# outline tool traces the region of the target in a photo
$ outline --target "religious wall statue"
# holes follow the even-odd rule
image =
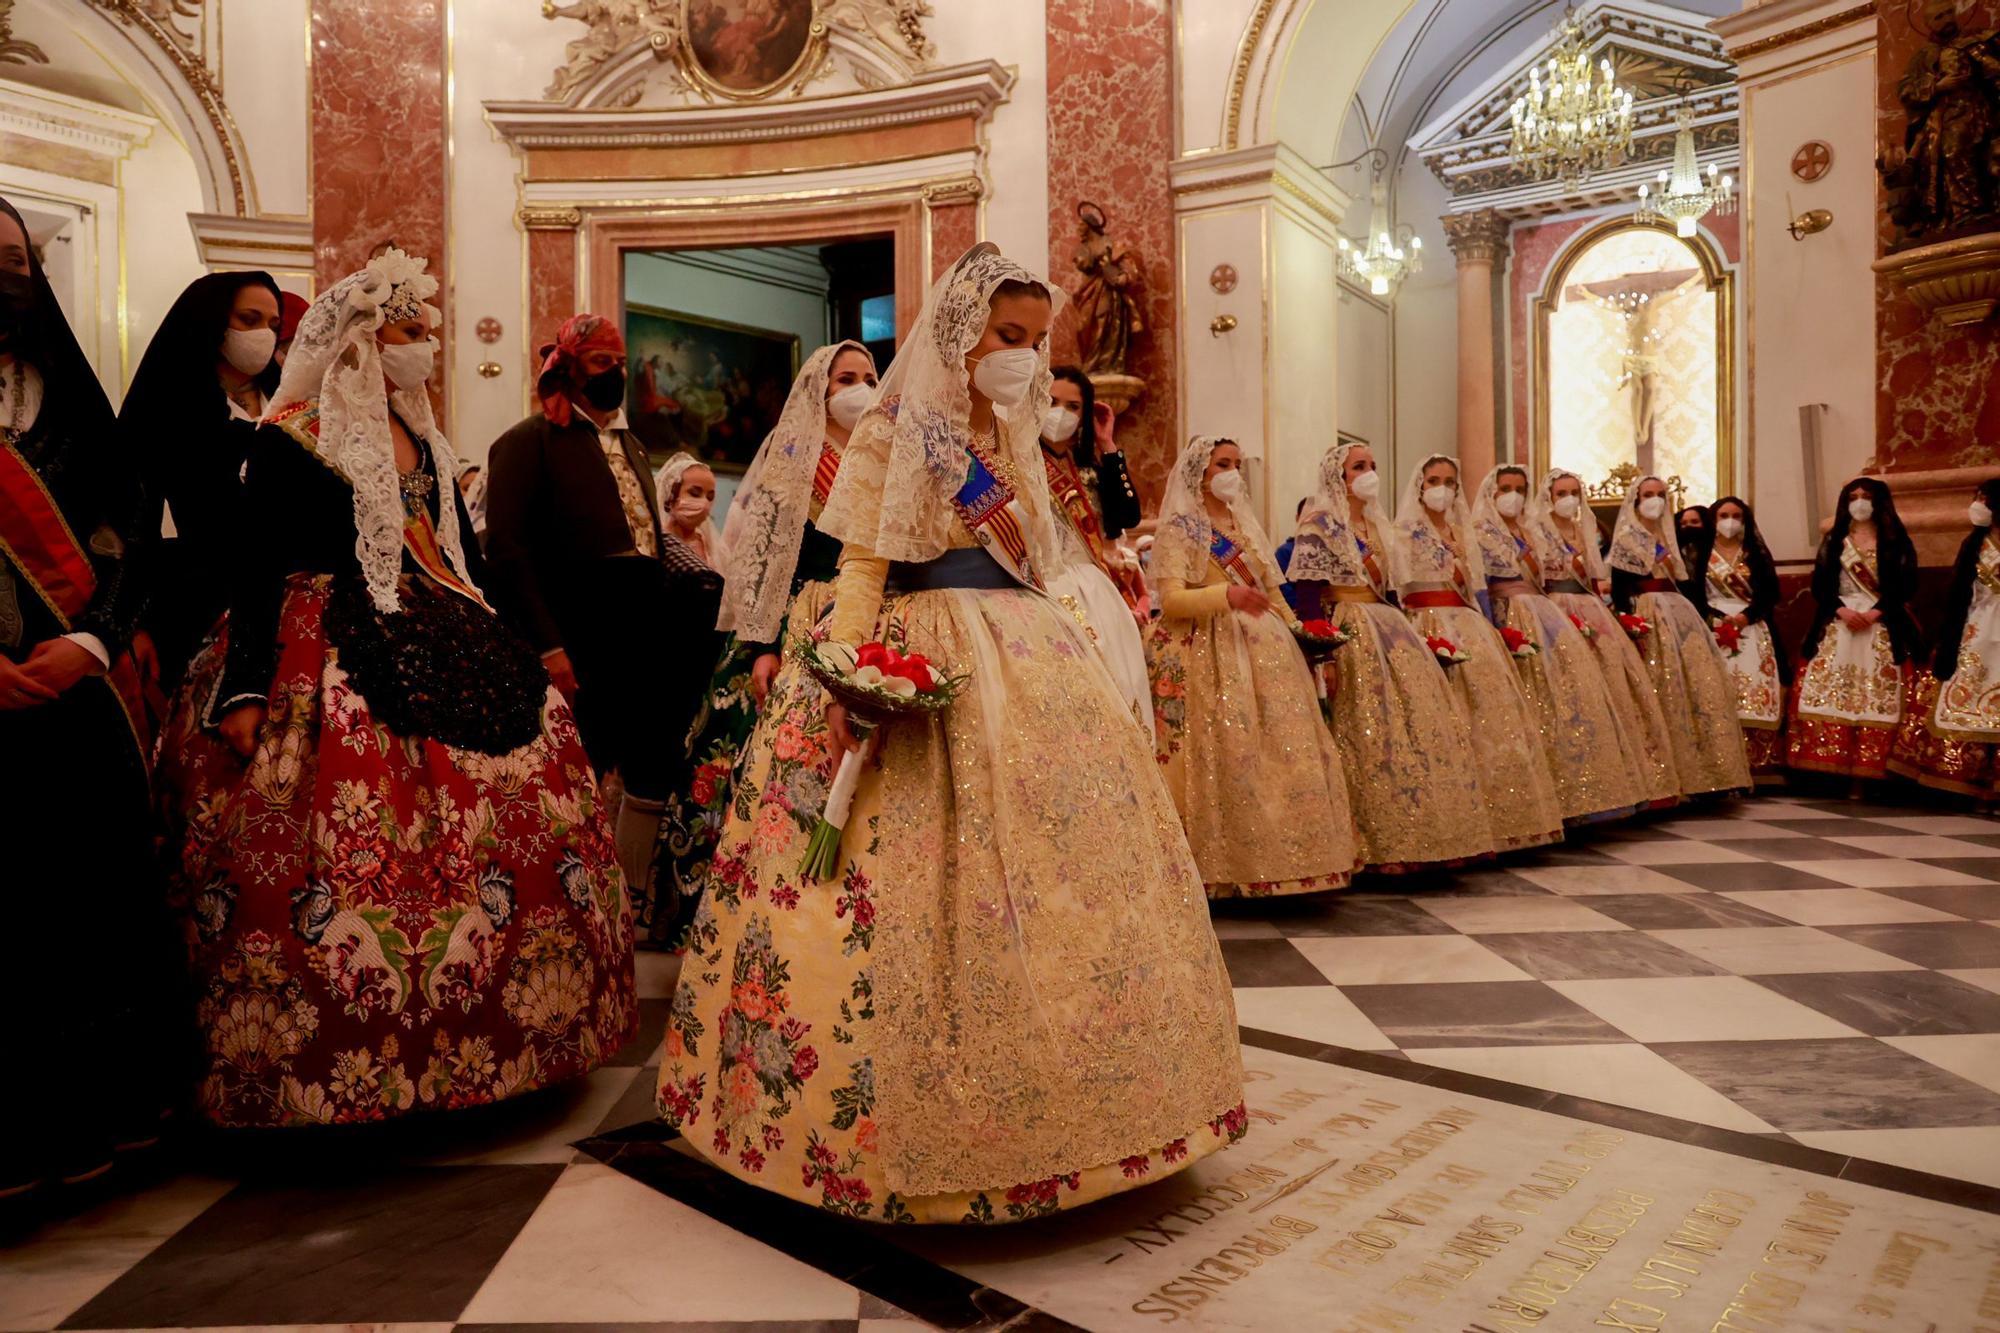
[[[1913,54],[1896,90],[1908,117],[1903,145],[1885,150],[1878,163],[1888,195],[1887,211],[1902,240],[1939,240],[1950,234],[1984,229],[2000,222],[2000,37],[1992,30],[1964,33],[1953,0],[1926,0],[1917,28],[1930,39]]]
[[[1072,262],[1084,279],[1075,293],[1079,361],[1086,374],[1125,375],[1134,336],[1145,330],[1138,303],[1142,294],[1142,269],[1140,257],[1130,246],[1107,237],[1107,219],[1098,205],[1087,201],[1077,204],[1081,238]]]

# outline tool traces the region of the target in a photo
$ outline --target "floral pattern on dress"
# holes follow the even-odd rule
[[[328,579],[295,577],[281,619],[281,652],[258,749],[247,767],[199,720],[226,651],[218,640],[196,660],[166,729],[158,781],[170,891],[182,911],[207,1059],[197,1096],[202,1113],[220,1125],[336,1124],[495,1101],[585,1073],[615,1052],[636,1026],[630,911],[607,825],[567,707],[548,703],[538,739],[504,755],[483,755],[388,731],[352,687],[320,630]]]

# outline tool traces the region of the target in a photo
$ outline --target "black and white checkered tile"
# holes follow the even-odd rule
[[[2000,1211],[2000,820],[1768,795],[1690,817],[1611,829],[1472,873],[1360,884],[1330,899],[1226,903],[1216,913],[1246,1041],[1699,1142]],[[522,1104],[331,1139],[218,1139],[191,1145],[153,1181],[0,1244],[0,1330],[342,1326],[532,1330],[904,1330],[921,1326],[906,1309],[944,1327],[1057,1327],[1056,1322],[894,1248],[877,1232],[779,1203],[675,1152],[651,1122],[651,1060],[665,1023],[667,965],[642,959],[646,1028],[611,1068]]]

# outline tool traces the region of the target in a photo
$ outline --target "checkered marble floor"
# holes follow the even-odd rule
[[[2000,820],[1791,796],[1763,796],[1644,824],[1618,826],[1467,874],[1363,882],[1332,898],[1224,903],[1215,914],[1248,1043],[2000,1213]],[[511,1333],[723,1329],[905,1330],[924,1327],[1067,1327],[885,1244],[877,1231],[783,1207],[671,1149],[651,1115],[651,1068],[665,1022],[668,960],[643,957],[646,1026],[613,1067],[515,1106],[322,1137],[202,1137],[152,1165],[148,1177],[0,1242],[0,1329],[366,1327]]]

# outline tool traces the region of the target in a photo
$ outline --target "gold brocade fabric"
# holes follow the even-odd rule
[[[2000,798],[2000,745],[1941,731],[1933,722],[1941,684],[1928,672],[1919,673],[1911,688],[1908,708],[1896,734],[1887,771],[1927,786],[1990,802]],[[1966,668],[1962,655],[1953,679]]]
[[[623,447],[622,432],[615,430],[599,431],[599,439],[608,467],[616,482],[622,506],[632,537],[634,548],[638,554],[651,557],[658,554],[652,510],[646,499],[643,488]]]
[[[1564,612],[1546,596],[1530,593],[1505,597],[1499,604],[1505,624],[1520,632],[1541,651],[1515,663],[1539,722],[1541,740],[1554,780],[1565,820],[1605,818],[1629,813],[1644,801],[1641,774],[1618,740],[1618,716],[1612,692],[1586,640]]]
[[[1614,699],[1618,740],[1639,776],[1643,799],[1650,805],[1672,804],[1681,794],[1674,741],[1644,658],[1603,600],[1591,594],[1557,592],[1549,597],[1562,610],[1580,618],[1596,632],[1589,642]]]
[[[2000,742],[2000,551],[1991,540],[1985,542],[1971,593],[1955,668],[1949,680],[1937,683],[1935,706],[1924,710],[1938,733],[1955,741]]]
[[[1370,867],[1401,870],[1483,856],[1496,850],[1474,764],[1467,725],[1436,657],[1399,610],[1379,602],[1337,601],[1327,610],[1353,640],[1332,655],[1329,712],[1359,830],[1361,860]]]
[[[1475,765],[1497,849],[1510,850],[1558,841],[1562,836],[1563,818],[1553,777],[1539,738],[1538,722],[1500,636],[1484,616],[1470,607],[1433,607],[1414,609],[1408,614],[1419,634],[1444,636],[1471,658],[1446,670],[1446,677],[1470,729]]]
[[[1164,616],[1156,622],[1146,648],[1153,689],[1155,751],[1210,897],[1263,896],[1338,888],[1347,882],[1359,858],[1341,756],[1321,716],[1314,679],[1291,631],[1274,611],[1253,615],[1228,609],[1198,618]],[[1222,586],[1226,576],[1211,562],[1208,587]]]
[[[1641,593],[1634,601],[1634,611],[1653,625],[1639,645],[1675,747],[1675,764],[1683,795],[1750,789],[1752,782],[1735,706],[1735,697],[1710,629],[1692,603],[1678,592]]]
[[[788,661],[749,743],[670,1021],[659,1084],[662,1112],[701,1154],[742,1179],[833,1211],[881,1221],[1000,1222],[1052,1212],[1167,1175],[1242,1133],[1242,1079],[1231,987],[1210,926],[1197,870],[1144,736],[1132,726],[1103,671],[1076,669],[1091,648],[1048,598],[1024,591],[945,590],[890,598],[881,637],[971,679],[942,716],[892,722],[853,799],[836,879],[806,883],[798,873],[832,770],[818,687]]]
[[[1879,622],[1863,632],[1850,631],[1836,619],[1824,629],[1817,652],[1799,676],[1798,709],[1800,716],[1829,722],[1893,728],[1901,719],[1904,683],[1901,669],[1894,661],[1888,628]]]
[[[1724,663],[1736,695],[1738,717],[1746,728],[1781,729],[1784,717],[1784,693],[1769,625],[1761,622],[1741,627],[1736,652],[1723,651]],[[1748,609],[1749,567],[1742,559],[1730,563],[1718,553],[1712,554],[1706,576],[1707,600],[1712,611],[1720,618],[1744,613]]]

